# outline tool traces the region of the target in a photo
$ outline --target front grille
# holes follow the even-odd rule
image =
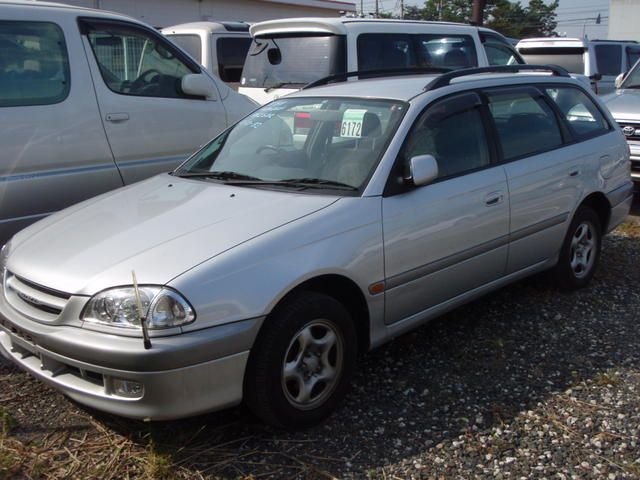
[[[70,295],[32,282],[11,273],[7,270],[5,278],[5,298],[12,307],[24,314],[41,320],[50,321],[58,317],[68,302]]]
[[[640,140],[640,124],[634,123],[625,122],[623,123],[619,123],[619,125],[622,130],[624,135],[627,140]]]

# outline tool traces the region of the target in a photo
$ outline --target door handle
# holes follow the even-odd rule
[[[110,113],[106,114],[105,119],[110,122],[115,123],[127,121],[129,118],[129,114],[127,113]]]
[[[488,194],[485,198],[485,203],[487,206],[491,206],[496,205],[502,202],[503,198],[503,193],[498,191],[499,192],[493,192]]]
[[[569,173],[569,176],[574,177],[579,175],[580,171],[578,170],[574,170]]]

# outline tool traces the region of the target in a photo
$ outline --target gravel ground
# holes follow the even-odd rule
[[[344,406],[322,426],[304,432],[286,433],[263,426],[242,407],[182,421],[147,424],[108,416],[79,406],[10,365],[0,364],[0,477],[11,478],[395,478],[593,478],[616,479],[640,477],[640,220],[631,220],[605,240],[599,271],[590,287],[575,293],[560,293],[548,286],[544,276],[515,284],[456,311],[367,355],[361,362],[355,384]]]

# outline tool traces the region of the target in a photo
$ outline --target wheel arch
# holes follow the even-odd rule
[[[597,214],[600,220],[601,226],[601,234],[604,235],[607,231],[611,213],[612,206],[606,196],[601,192],[593,192],[583,199],[578,208],[586,206],[594,210]]]
[[[322,274],[303,281],[293,287],[281,297],[268,314],[264,323],[268,322],[269,317],[277,311],[279,307],[293,297],[307,291],[322,293],[331,297],[340,302],[347,310],[354,321],[358,338],[358,353],[361,354],[369,350],[370,346],[370,311],[365,295],[361,289],[352,279],[340,274]]]

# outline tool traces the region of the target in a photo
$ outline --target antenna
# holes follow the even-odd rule
[[[143,336],[143,343],[145,349],[150,349],[152,345],[149,337],[147,324],[141,299],[137,281],[136,275],[134,270],[132,270],[132,275],[133,283],[136,299],[138,311],[139,320],[141,325]]]

